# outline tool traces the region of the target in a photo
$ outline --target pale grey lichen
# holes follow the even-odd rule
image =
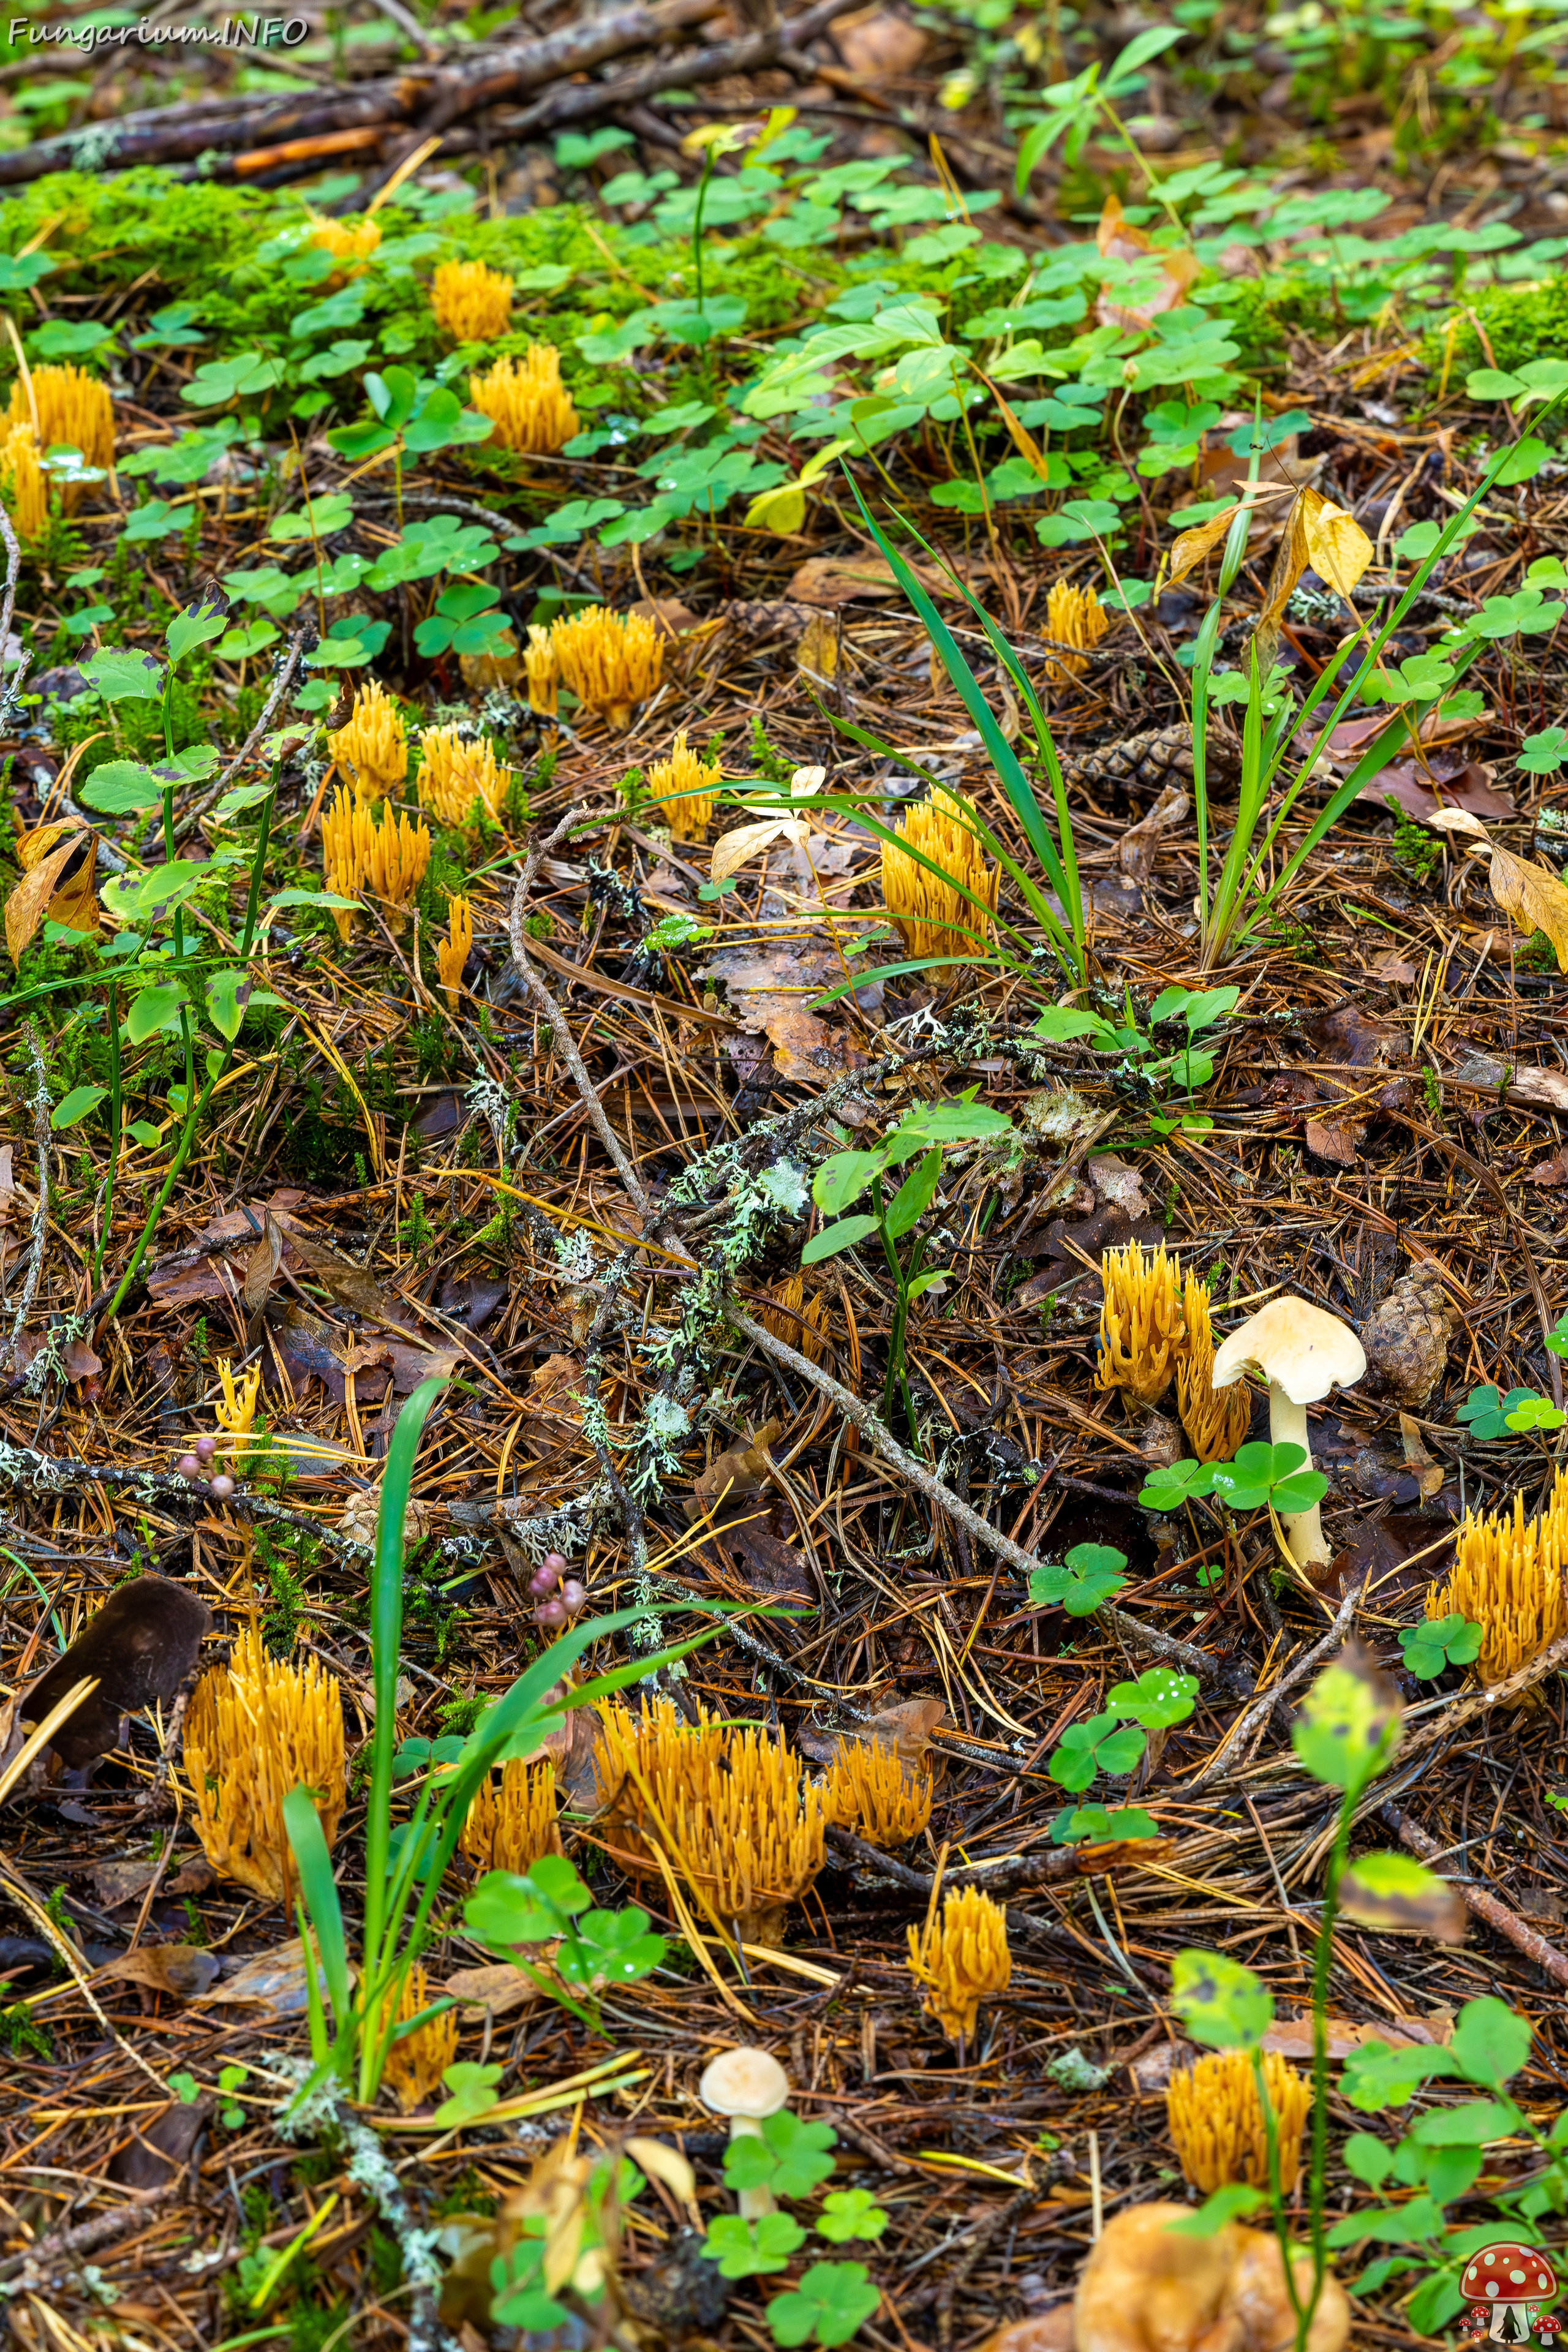
[[[780,1214],[797,1215],[805,1213],[809,1196],[804,1171],[791,1160],[782,1159],[760,1171],[756,1180],[757,1189]]]

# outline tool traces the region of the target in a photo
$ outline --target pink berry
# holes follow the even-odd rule
[[[180,1458],[176,1467],[177,1473],[188,1480],[195,1481],[200,1479],[203,1474],[203,1465],[194,1453],[187,1453]]]
[[[556,1551],[552,1551],[546,1555],[542,1565],[543,1569],[550,1571],[553,1578],[559,1579],[564,1572],[568,1564],[564,1556]]]
[[[553,1592],[557,1580],[555,1570],[545,1564],[537,1569],[530,1579],[529,1591],[538,1598],[543,1598]]]
[[[236,1481],[226,1474],[220,1474],[211,1480],[209,1491],[214,1499],[223,1501],[229,1499],[236,1493]]]
[[[205,1462],[210,1460],[217,1452],[217,1440],[210,1435],[204,1435],[196,1441],[195,1450],[198,1457]]]
[[[567,1611],[563,1601],[557,1598],[552,1598],[541,1602],[534,1612],[535,1622],[542,1626],[556,1630],[567,1623]]]
[[[584,1607],[587,1596],[582,1584],[574,1580],[569,1580],[562,1587],[560,1598],[569,1616],[574,1617]]]

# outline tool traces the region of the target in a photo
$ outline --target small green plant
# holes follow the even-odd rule
[[[1404,1629],[1398,1635],[1405,1668],[1419,1679],[1435,1680],[1449,1666],[1472,1664],[1479,1654],[1484,1629],[1456,1612],[1436,1620],[1426,1620],[1414,1627]]]
[[[725,2185],[738,2194],[758,2190],[794,2200],[808,2196],[832,2176],[837,2133],[826,2123],[805,2122],[785,2108],[763,2120],[759,2135],[735,2137],[726,2150]],[[862,2263],[823,2261],[810,2265],[794,2286],[770,2301],[766,2313],[773,2341],[785,2347],[814,2342],[831,2347],[847,2342],[878,2308],[881,2297]],[[774,2210],[750,2218],[722,2213],[710,2220],[701,2252],[725,2278],[738,2281],[784,2273],[806,2241],[807,2231],[792,2214]],[[834,2244],[880,2238],[889,2216],[865,2189],[834,2190],[825,2195],[816,2226],[817,2234]]]
[[[1408,879],[1423,887],[1441,862],[1443,852],[1441,840],[1405,811],[1393,794],[1384,796],[1394,817],[1393,852],[1395,863]]]
[[[14,1989],[9,1980],[0,1979],[0,2035],[13,2056],[32,2055],[48,2063],[55,2056],[51,2034],[37,2021],[26,2000],[7,2000]]]
[[[1239,2185],[1221,2189],[1174,2229],[1188,2235],[1211,2235],[1230,2219],[1267,2204],[1279,2245],[1295,2326],[1295,2352],[1304,2352],[1327,2279],[1330,2248],[1388,2231],[1415,2242],[1431,2217],[1400,2207],[1395,2217],[1351,2216],[1330,2230],[1326,2218],[1329,2111],[1327,2016],[1334,1924],[1341,1913],[1383,1927],[1397,1916],[1405,1928],[1451,1936],[1457,1898],[1443,1879],[1403,1854],[1375,1854],[1349,1861],[1351,1832],[1363,1795],[1392,1761],[1401,1739],[1398,1694],[1353,1647],[1311,1685],[1291,1735],[1297,1760],[1314,1780],[1341,1793],[1315,1940],[1312,1982],[1313,2105],[1306,2197],[1309,2244],[1303,2255],[1291,2243],[1289,2210],[1280,2182],[1277,2126],[1262,2063],[1262,2045],[1273,2016],[1273,1995],[1253,1972],[1224,1955],[1190,1950],[1177,1954],[1171,2001],[1190,2037],[1205,2045],[1250,2052],[1265,2127],[1269,2184],[1267,2190]],[[1464,2073],[1464,2063],[1440,2050],[1374,2044],[1346,2067],[1345,2095],[1355,2099],[1353,2085],[1382,2084],[1378,2105],[1405,2097],[1430,2074]],[[1491,2044],[1492,2080],[1510,2051],[1517,2050],[1504,2074],[1516,2071],[1529,2049],[1529,2029],[1497,2001],[1468,2004],[1506,2021],[1507,2052]],[[1410,2324],[1425,2334],[1459,2307],[1411,2309]],[[1476,2131],[1473,2178],[1479,2168],[1479,2141],[1506,2135],[1512,2124],[1499,2121],[1496,2130]],[[1430,2136],[1434,2145],[1444,2138],[1447,2116]]]
[[[464,1921],[470,1934],[496,1957],[512,1960],[539,1990],[596,2031],[600,2022],[596,1994],[603,1986],[637,1981],[661,1964],[667,1948],[663,1937],[649,1933],[648,1915],[633,1905],[613,1911],[592,1907],[593,1897],[571,1862],[551,1853],[535,1862],[525,1874],[496,1871],[485,1874],[464,1905]],[[555,1946],[550,1973],[523,1958],[521,1948],[548,1942]]]
[[[842,1150],[826,1158],[814,1178],[813,1199],[825,1214],[838,1219],[811,1238],[802,1252],[802,1265],[816,1264],[876,1234],[895,1283],[896,1301],[883,1399],[884,1417],[890,1416],[895,1390],[901,1394],[909,1430],[912,1435],[917,1425],[906,1382],[905,1338],[910,1308],[942,1275],[938,1270],[921,1272],[925,1240],[918,1234],[900,1250],[936,1196],[944,1149],[1011,1131],[1009,1117],[972,1101],[976,1088],[957,1101],[921,1105],[908,1114],[875,1150]],[[889,1170],[918,1158],[918,1163],[889,1200],[883,1179]],[[872,1211],[842,1214],[868,1190]]]
[[[1234,1011],[1241,991],[1232,986],[1195,992],[1178,986],[1165,989],[1154,999],[1142,1026],[1134,1011],[1130,989],[1124,991],[1124,1020],[1117,1024],[1090,1011],[1062,1005],[1048,1008],[1036,1024],[1036,1034],[1052,1044],[1084,1038],[1096,1052],[1120,1055],[1123,1068],[1158,1099],[1173,1093],[1190,1096],[1209,1083],[1215,1074],[1214,1055],[1195,1041]],[[1152,1118],[1151,1124],[1159,1131],[1206,1129],[1213,1122],[1184,1114]],[[1186,1043],[1173,1050],[1154,1036],[1155,1030],[1180,1023],[1184,1029]]]
[[[303,1788],[284,1798],[284,1817],[299,1881],[300,1929],[308,1955],[307,1989],[313,2072],[301,2094],[331,2078],[369,2105],[376,2096],[391,2042],[450,2005],[443,2000],[400,2022],[404,1986],[429,1941],[440,1886],[476,1790],[493,1767],[512,1755],[530,1755],[562,1717],[563,1681],[590,1643],[647,1618],[647,1605],[573,1625],[538,1656],[467,1736],[397,1744],[395,1729],[404,1599],[404,1528],[420,1433],[445,1381],[433,1378],[418,1385],[398,1414],[383,1475],[371,1591],[371,1640],[375,1705],[367,1788],[364,1899],[357,1971],[351,1968],[346,1928],[330,1854],[314,1803]],[[588,1706],[651,1671],[648,1658],[642,1656],[579,1685],[564,1704]],[[410,1814],[394,1833],[393,1803],[399,1781],[413,1784]],[[655,1656],[658,1664],[672,1663],[712,1636],[707,1632]]]
[[[1042,1608],[1058,1606],[1072,1617],[1087,1617],[1126,1588],[1127,1556],[1110,1546],[1085,1541],[1068,1550],[1062,1564],[1048,1564],[1030,1571],[1028,1591],[1032,1605]]]
[[[1551,1431],[1563,1427],[1568,1417],[1539,1392],[1525,1387],[1516,1387],[1504,1393],[1494,1383],[1474,1386],[1455,1415],[1478,1440],[1491,1441],[1533,1431]],[[1562,1325],[1552,1337],[1558,1338]]]
[[[1187,1458],[1151,1470],[1138,1500],[1144,1508],[1163,1512],[1175,1511],[1193,1499],[1213,1496],[1237,1513],[1250,1512],[1266,1507],[1278,1516],[1307,1511],[1328,1492],[1328,1480],[1321,1473],[1306,1468],[1306,1449],[1294,1444],[1254,1441],[1241,1446],[1232,1462],[1206,1465]]]

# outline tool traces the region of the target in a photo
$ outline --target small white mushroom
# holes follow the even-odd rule
[[[746,2137],[761,2137],[761,2121],[783,2108],[789,2095],[789,2082],[781,2065],[769,2053],[753,2047],[737,2046],[714,2058],[706,2068],[699,2084],[699,2097],[710,2111],[729,2118],[731,2141]],[[752,2220],[778,2210],[772,2192],[764,2186],[738,2191],[739,2211],[742,2219]]]
[[[1326,1397],[1333,1387],[1354,1385],[1367,1370],[1365,1353],[1354,1331],[1338,1318],[1295,1296],[1282,1296],[1270,1300],[1221,1344],[1215,1356],[1211,1379],[1215,1389],[1233,1384],[1249,1369],[1268,1379],[1271,1443],[1299,1444],[1310,1468],[1311,1460],[1306,1405]],[[1331,1557],[1322,1534],[1318,1504],[1303,1512],[1285,1516],[1284,1524],[1291,1556],[1304,1568],[1326,1564]]]

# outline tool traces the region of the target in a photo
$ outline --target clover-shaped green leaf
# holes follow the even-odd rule
[[[1241,1447],[1232,1462],[1213,1466],[1213,1493],[1236,1512],[1255,1510],[1269,1503],[1278,1512],[1295,1513],[1308,1509],[1326,1494],[1329,1481],[1323,1475],[1306,1467],[1306,1448],[1291,1443],[1274,1444],[1257,1440]]]
[[[1085,1542],[1071,1548],[1061,1565],[1050,1564],[1030,1571],[1029,1598],[1036,1607],[1060,1606],[1072,1617],[1088,1616],[1125,1586],[1126,1555],[1110,1546]]]
[[[1135,1683],[1120,1683],[1108,1694],[1108,1708],[1116,1715],[1132,1719],[1148,1729],[1166,1728],[1189,1719],[1199,1687],[1198,1678],[1161,1666],[1146,1670]]]
[[[591,1909],[577,1923],[574,1938],[563,1944],[555,1961],[562,1979],[584,1986],[632,1982],[645,1977],[662,1963],[668,1945],[664,1936],[649,1933],[648,1915],[634,1905],[618,1911]]]
[[[774,2273],[787,2268],[789,2258],[805,2241],[805,2230],[788,2214],[774,2212],[749,2221],[734,2215],[719,2215],[710,2221],[701,2252],[702,2258],[716,2263],[722,2277],[736,2280]]]
[[[880,2239],[890,2218],[868,2190],[858,2188],[829,2192],[825,2198],[816,2226],[817,2234],[834,2243]]]
[[[1053,1818],[1050,1828],[1051,1843],[1060,1845],[1088,1842],[1100,1843],[1148,1839],[1160,1835],[1159,1824],[1152,1814],[1141,1808],[1110,1808],[1096,1804],[1061,1810]]]
[[[1192,1499],[1210,1495],[1214,1490],[1214,1467],[1193,1459],[1182,1459],[1171,1465],[1157,1466],[1149,1473],[1137,1500],[1145,1509],[1164,1512],[1178,1510]]]
[[[832,2174],[835,2161],[829,2152],[837,2138],[833,2127],[822,2122],[805,2122],[785,2108],[762,2120],[759,2137],[749,2134],[731,2141],[726,2156],[724,2176],[727,2186],[736,2189],[767,2186],[776,2194],[792,2200],[803,2197]]]
[[[768,2306],[768,2322],[775,2342],[787,2348],[803,2345],[809,2338],[826,2347],[846,2344],[878,2309],[881,2297],[863,2264],[849,2263],[818,2263],[808,2267],[796,2289],[775,2297]]]
[[[1088,1788],[1099,1771],[1115,1777],[1126,1777],[1132,1772],[1142,1757],[1147,1742],[1142,1730],[1122,1724],[1115,1714],[1105,1712],[1066,1728],[1047,1769],[1050,1779],[1074,1794]]]
[[[1427,1620],[1415,1626],[1401,1630],[1398,1636],[1406,1670],[1421,1679],[1436,1679],[1448,1664],[1469,1664],[1478,1657],[1483,1630],[1459,1613],[1452,1613],[1436,1620]]]
[[[445,2128],[453,2128],[476,2121],[498,2104],[497,2087],[505,2070],[501,2064],[485,2064],[463,2062],[447,2066],[441,2077],[449,2095],[437,2110],[435,2120]]]

